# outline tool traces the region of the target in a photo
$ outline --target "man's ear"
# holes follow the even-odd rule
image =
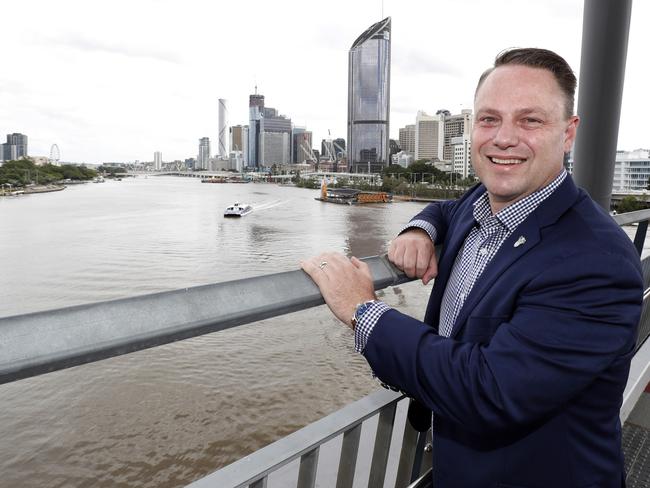
[[[566,153],[570,152],[574,144],[580,120],[579,116],[573,116],[569,118],[567,127],[565,131],[564,148],[564,152]]]

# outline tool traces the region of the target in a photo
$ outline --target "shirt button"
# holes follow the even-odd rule
[[[487,255],[488,251],[488,249],[487,248],[483,248],[481,249],[480,249],[479,253],[482,257],[483,256]]]

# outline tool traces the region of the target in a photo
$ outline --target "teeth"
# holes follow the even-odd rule
[[[524,159],[508,159],[490,158],[493,163],[497,164],[508,165],[519,164],[525,161]]]

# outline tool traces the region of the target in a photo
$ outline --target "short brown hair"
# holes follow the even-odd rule
[[[519,65],[543,69],[550,71],[553,75],[565,96],[565,114],[568,119],[573,115],[575,93],[577,82],[575,75],[567,62],[560,56],[554,52],[549,50],[538,48],[513,48],[500,52],[495,59],[494,66],[483,72],[479,79],[475,92],[475,96],[483,82],[493,70],[501,66],[510,65]]]

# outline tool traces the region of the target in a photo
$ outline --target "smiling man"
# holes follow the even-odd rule
[[[565,60],[551,51],[540,49],[514,49],[502,53],[480,79],[475,94],[475,117],[472,138],[472,163],[481,181],[459,200],[430,204],[411,220],[389,248],[389,258],[409,276],[421,278],[424,283],[436,278],[423,322],[414,319],[376,300],[369,271],[364,262],[329,252],[300,263],[320,289],[331,311],[354,330],[355,344],[380,380],[407,393],[423,407],[411,411],[425,416],[425,426],[433,411],[434,479],[435,487],[620,487],[625,485],[619,412],[635,342],[642,297],[642,280],[638,255],[622,230],[574,183],[563,167],[563,156],[573,145],[579,120],[573,113],[576,78]],[[444,246],[438,262],[434,253],[435,245]]]

